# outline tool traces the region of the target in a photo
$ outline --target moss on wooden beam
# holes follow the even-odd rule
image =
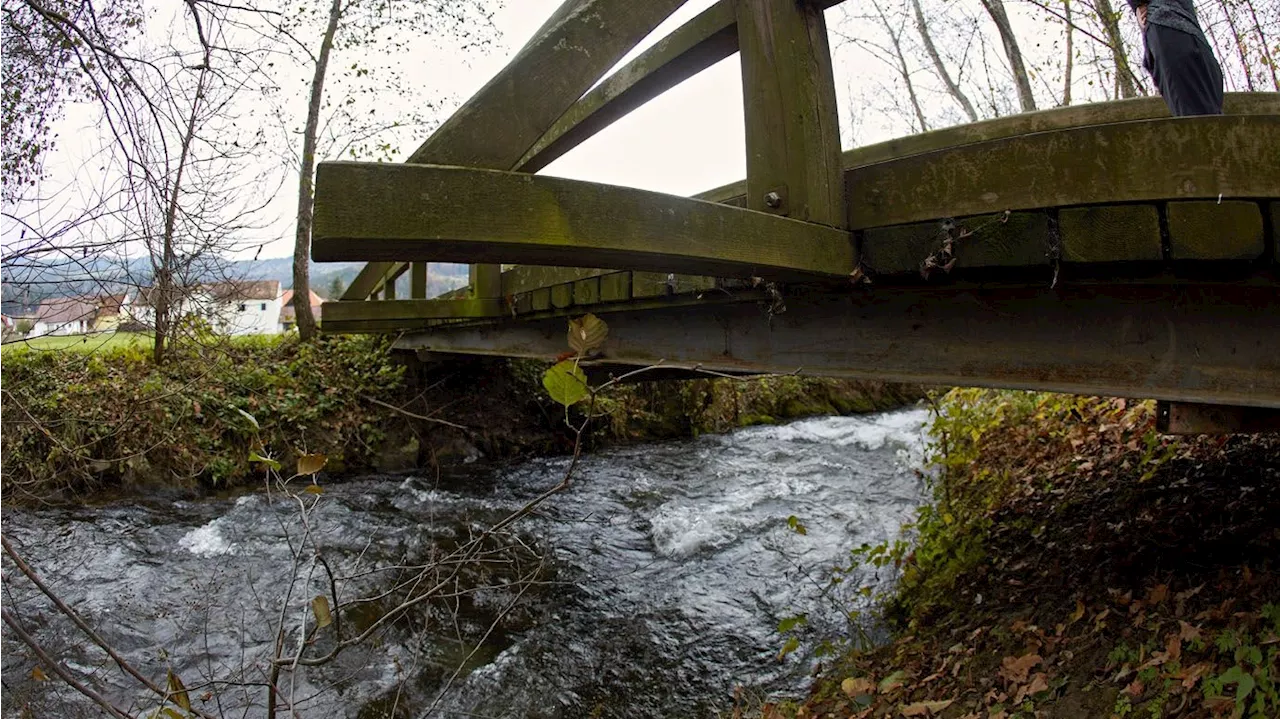
[[[523,157],[517,165],[521,171],[536,172],[617,120],[669,89],[734,53],[738,48],[732,0],[719,0],[718,2],[661,40],[609,77],[566,111]]]
[[[1150,97],[1099,103],[1092,103],[1012,115],[978,122],[959,125],[907,136],[846,151],[843,155],[844,168],[852,168],[939,150],[1035,133],[1057,131],[1074,128],[1143,120],[1165,119],[1170,116],[1165,101],[1157,97]],[[1224,107],[1226,115],[1280,115],[1280,93],[1249,93],[1227,93]]]
[[[944,217],[1063,206],[1168,200],[1267,197],[1280,197],[1280,115],[1218,116],[1139,121],[1032,134],[968,145],[852,169],[845,174],[850,196],[850,225],[855,229],[898,225]]]
[[[374,260],[418,260],[606,267],[728,277],[766,277],[845,276],[855,267],[853,245],[846,231],[713,203],[628,188],[517,173],[424,165],[393,165],[369,163],[323,163],[318,170],[313,256],[319,261]]]
[[[1064,209],[1059,214],[1059,228],[1061,236],[1062,260],[1066,262],[1090,263],[1136,261],[1160,261],[1162,257],[1161,236],[1157,207],[1150,205],[1123,205]]]
[[[919,272],[926,258],[942,250],[945,241],[951,237],[956,270],[987,268],[1047,265],[1051,243],[1050,218],[1046,212],[1019,212],[1006,216],[1002,213],[981,216],[872,229],[862,233],[861,255],[864,269],[879,274],[914,274]]]
[[[407,160],[414,163],[427,162],[512,170],[526,152],[578,99],[629,51],[682,4],[685,0],[581,0],[576,7],[549,22],[516,56],[513,60],[430,136]]]
[[[1258,204],[1253,202],[1232,202],[1199,201],[1168,203],[1167,212],[1171,260],[1257,260],[1263,256],[1266,248],[1262,212]]]
[[[321,307],[322,326],[327,333],[348,333],[392,331],[402,329],[426,327],[429,321],[448,319],[478,319],[504,316],[503,301],[494,299],[482,300],[471,299],[451,300],[434,300],[347,301],[323,303]]]

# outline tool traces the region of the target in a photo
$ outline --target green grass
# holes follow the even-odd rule
[[[145,347],[151,345],[152,337],[149,333],[137,332],[116,332],[88,335],[47,336],[13,342],[6,342],[1,350],[6,354],[26,347],[33,351],[54,351],[69,350],[88,353],[136,345]]]

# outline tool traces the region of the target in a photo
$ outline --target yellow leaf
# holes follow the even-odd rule
[[[568,340],[570,348],[584,356],[603,345],[608,336],[608,327],[605,322],[592,314],[589,313],[576,320],[569,320]]]
[[[297,463],[297,475],[312,475],[322,470],[327,463],[327,455],[323,454],[307,454],[299,457]]]
[[[318,495],[323,493],[324,489],[320,485],[314,484],[310,484],[303,490],[308,493]]]
[[[875,683],[866,678],[859,677],[859,678],[850,677],[843,680],[841,684],[842,691],[848,696],[853,697],[864,695],[874,694],[876,689]]]
[[[317,623],[317,628],[322,628],[328,626],[332,623],[332,618],[328,600],[326,596],[322,595],[317,595],[312,601],[312,607]]]
[[[35,681],[43,682],[50,680],[41,667],[37,666],[32,669],[31,676]]]
[[[1082,618],[1085,612],[1085,605],[1081,600],[1077,599],[1076,608],[1069,617],[1070,623],[1074,623]]]
[[[168,673],[167,689],[171,700],[179,707],[187,711],[191,711],[191,705],[187,691],[184,685],[178,676],[170,669]]]

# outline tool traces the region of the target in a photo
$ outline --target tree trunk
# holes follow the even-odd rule
[[[310,294],[309,259],[314,211],[313,180],[318,129],[325,77],[337,27],[342,15],[342,0],[333,0],[326,29],[316,61],[311,87],[300,168],[297,221],[293,262],[293,293],[296,322],[300,337],[306,341],[316,335],[316,322],[308,299]]]
[[[1063,97],[1061,105],[1066,107],[1072,103],[1072,89],[1074,62],[1074,26],[1072,18],[1072,8],[1069,0],[1062,0],[1064,9],[1065,25],[1065,55]]]
[[[997,26],[1013,75],[1022,111],[1029,112],[1037,109],[1028,74],[1017,39],[1012,28],[1002,0],[982,0],[983,5]]]
[[[1256,89],[1250,69],[1250,65],[1243,37],[1235,22],[1232,9],[1225,0],[1219,0],[1229,27],[1241,61],[1248,92],[1255,92]]]
[[[1274,90],[1280,91],[1280,75],[1277,70],[1277,61],[1272,52],[1268,43],[1268,39],[1262,28],[1254,3],[1249,0],[1247,6],[1254,24],[1253,28],[1258,37],[1260,51],[1270,72]]]
[[[1115,12],[1110,0],[1096,0],[1095,9],[1106,33],[1107,42],[1111,51],[1115,65],[1116,80],[1119,97],[1127,99],[1139,96],[1138,87],[1135,76],[1130,66],[1128,56],[1120,29],[1120,14]]]
[[[933,41],[921,7],[920,0],[912,0],[917,27],[926,50],[930,57],[938,74],[946,86],[949,92],[960,105],[971,122],[977,122],[978,116],[974,107],[969,99],[950,75]]]
[[[919,132],[927,132],[929,128],[927,119],[923,112],[910,75],[910,71],[901,44],[901,30],[895,31],[878,1],[873,4],[890,39],[898,62],[898,68],[906,87],[913,110],[919,125]]]
[[[153,348],[153,362],[157,365],[163,364],[172,338],[173,310],[181,304],[174,281],[176,258],[175,244],[177,229],[177,218],[179,210],[185,172],[196,133],[197,123],[207,81],[209,76],[211,59],[209,49],[206,45],[190,110],[181,140],[181,148],[172,183],[168,189],[162,240],[161,265],[156,271],[153,289],[153,304],[155,312],[155,328]]]

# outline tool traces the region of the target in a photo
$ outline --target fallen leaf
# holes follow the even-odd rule
[[[1171,634],[1168,639],[1166,645],[1166,653],[1170,661],[1176,661],[1180,660],[1181,654],[1181,637],[1177,634]]]
[[[936,714],[944,710],[953,703],[954,700],[945,700],[941,701],[927,701],[917,702],[901,707],[901,714],[906,717],[923,716],[928,716]]]
[[[848,696],[853,697],[864,695],[874,694],[876,690],[876,684],[872,681],[866,678],[860,677],[857,678],[851,677],[845,679],[841,684],[842,691]]]
[[[1019,704],[1026,698],[1049,689],[1046,675],[1042,671],[1032,676],[1030,683],[1025,686],[1020,688],[1015,698],[1015,704]]]
[[[1134,698],[1139,696],[1145,691],[1145,685],[1140,679],[1136,679],[1123,689],[1122,693]]]
[[[1178,636],[1180,640],[1191,641],[1199,640],[1201,636],[1200,630],[1187,622],[1179,619],[1179,632]]]
[[[31,674],[32,679],[41,682],[48,681],[49,679],[47,675],[41,667],[37,666],[32,669]]]
[[[1084,603],[1079,599],[1077,599],[1076,608],[1069,617],[1070,623],[1074,623],[1082,618],[1086,610]]]
[[[1153,605],[1162,603],[1167,597],[1169,588],[1167,584],[1159,584],[1152,588],[1147,599],[1148,603]]]
[[[883,694],[891,692],[901,687],[905,684],[906,674],[903,670],[897,670],[881,681],[878,687],[879,692]]]
[[[999,674],[1012,683],[1021,684],[1025,682],[1031,668],[1043,660],[1038,654],[1030,653],[1021,657],[1005,657],[1002,661],[1002,668]]]

